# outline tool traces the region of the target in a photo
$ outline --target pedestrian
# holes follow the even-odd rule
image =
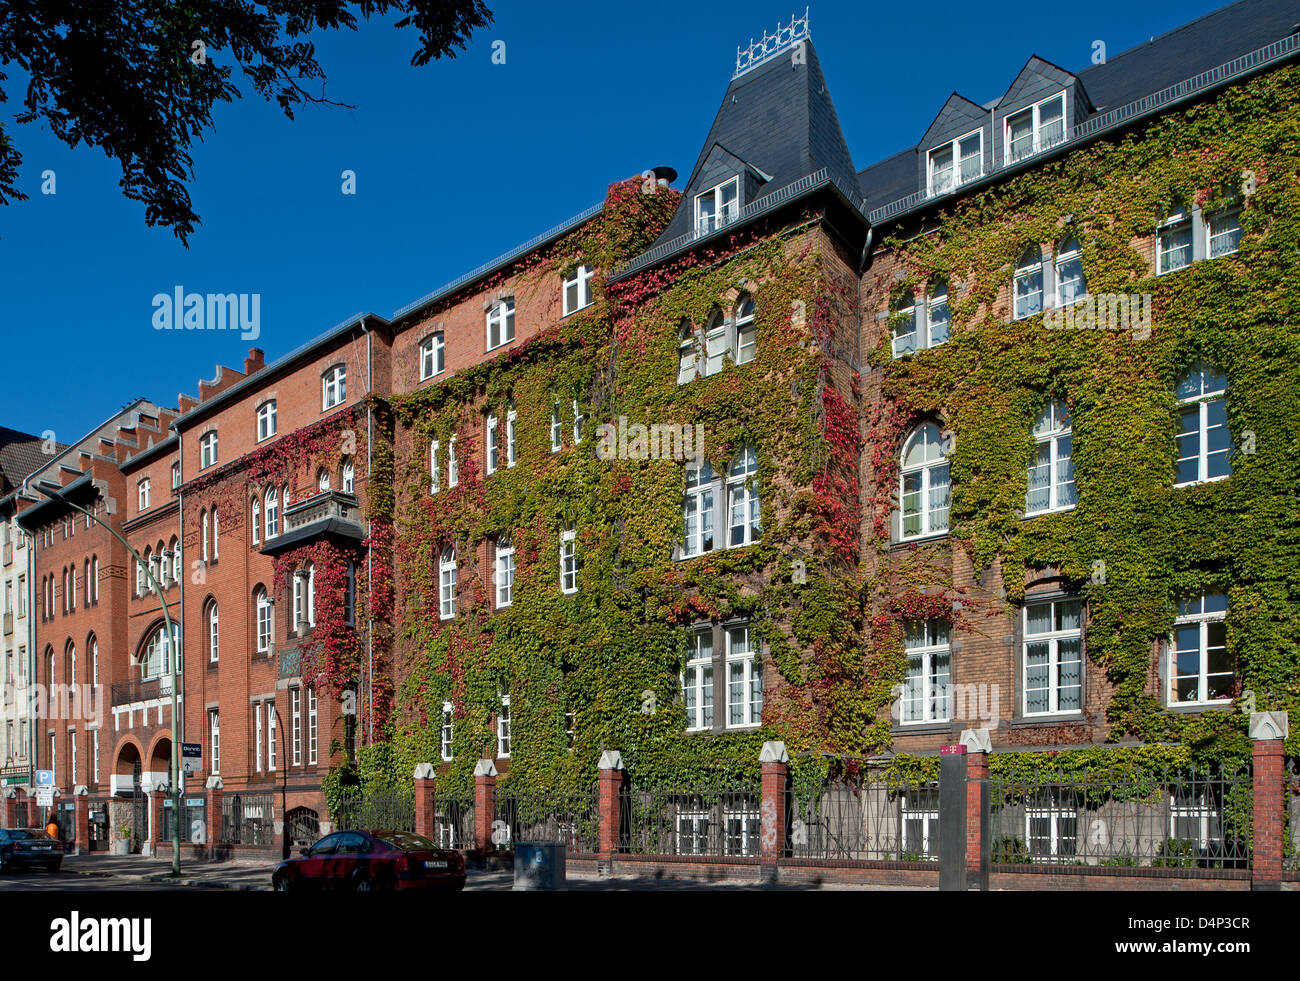
[[[45,829],[46,833],[57,840],[59,837],[59,826],[52,816]]]

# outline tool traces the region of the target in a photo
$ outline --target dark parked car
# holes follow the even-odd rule
[[[26,828],[0,829],[0,871],[33,866],[43,867],[50,872],[59,872],[62,860],[62,849],[59,842],[42,829]]]
[[[361,891],[396,889],[444,889],[455,891],[463,889],[466,877],[463,858],[454,850],[442,849],[426,838],[406,831],[364,831],[348,830],[327,835],[309,848],[301,849],[300,856],[282,862],[273,873],[273,887],[278,891],[303,890],[328,890]]]

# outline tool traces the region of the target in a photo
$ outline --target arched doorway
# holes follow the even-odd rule
[[[285,818],[290,841],[293,848],[309,846],[315,843],[320,838],[319,815],[316,811],[306,807],[299,807],[291,810],[287,813]]]

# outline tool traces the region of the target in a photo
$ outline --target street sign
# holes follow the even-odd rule
[[[53,770],[35,770],[35,785],[38,789],[45,787],[54,788],[54,774]]]
[[[47,808],[52,807],[54,799],[53,794],[53,788],[43,788],[38,789],[36,795],[36,802],[38,807]]]
[[[182,771],[186,774],[193,774],[199,772],[202,768],[202,743],[181,742]]]

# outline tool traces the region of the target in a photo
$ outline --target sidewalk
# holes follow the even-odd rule
[[[97,853],[64,856],[62,871],[86,876],[111,877],[166,883],[179,887],[188,887],[251,890],[270,890],[272,872],[279,861],[278,856],[273,861],[255,860],[230,860],[218,862],[204,862],[192,859],[181,859],[181,880],[172,879],[170,858],[145,857],[140,855],[115,856]]]

